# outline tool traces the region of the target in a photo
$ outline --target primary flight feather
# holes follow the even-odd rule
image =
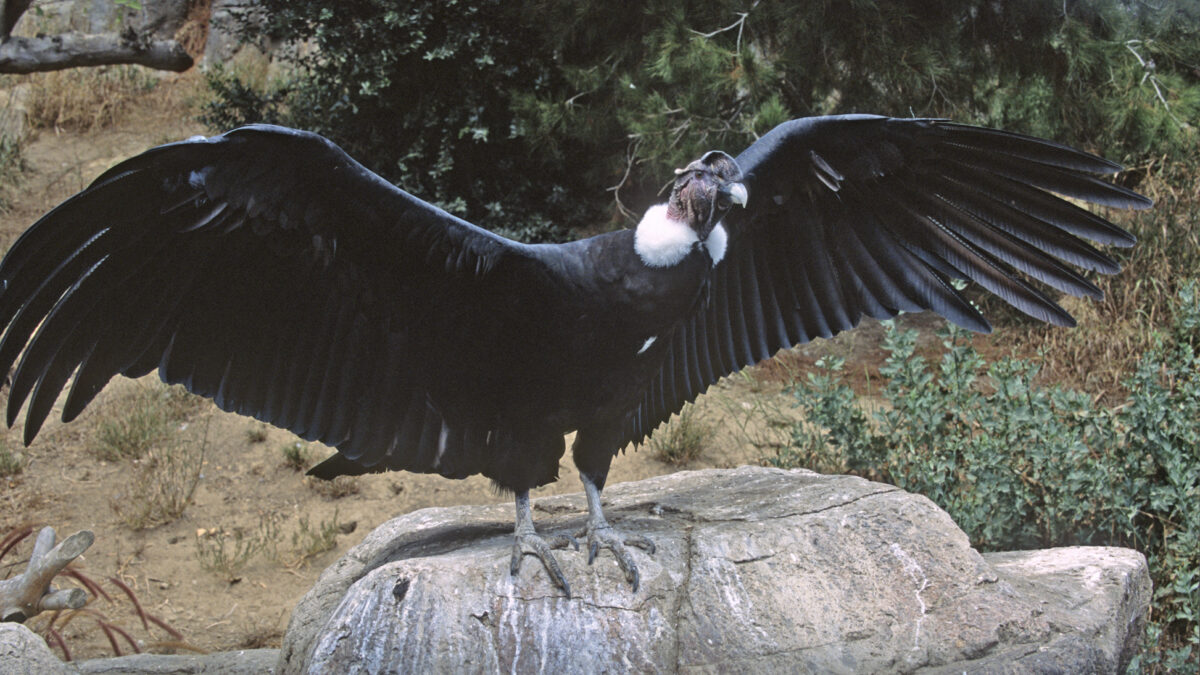
[[[1099,298],[1100,291],[1074,268],[1113,274],[1119,265],[1084,240],[1129,247],[1134,237],[1103,218],[1056,195],[1116,208],[1147,208],[1150,200],[1095,176],[1118,171],[1116,164],[1054,142],[935,120],[836,115],[782,123],[735,157],[713,151],[677,172],[669,201],[649,209],[637,227],[564,244],[527,246],[485,231],[390,185],[318,135],[264,124],[161,146],[116,166],[42,218],[17,240],[0,265],[0,371],[12,373],[6,420],[11,426],[26,403],[25,442],[31,442],[70,380],[62,417],[73,420],[115,374],[138,377],[157,368],[162,379],[211,398],[223,409],[258,418],[339,450],[311,472],[323,477],[386,470],[429,472],[455,478],[481,473],[517,496],[512,573],[526,554],[536,555],[567,595],[570,588],[551,550],[569,538],[542,539],[533,526],[527,491],[556,479],[566,433],[577,430],[572,453],[587,492],[589,563],[600,548],[610,549],[636,591],[639,574],[627,544],[653,552],[651,541],[620,536],[605,520],[599,498],[617,450],[642,438],[716,380],[788,347],[851,328],[865,316],[885,319],[903,311],[932,310],[973,331],[991,329],[982,315],[953,288],[952,279],[971,280],[1039,320],[1070,326],[1072,319],[1036,282],[1065,293]]]

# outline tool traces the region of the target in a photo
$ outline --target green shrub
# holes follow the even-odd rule
[[[1140,657],[1139,667],[1176,668],[1200,648],[1200,493],[1200,302],[1195,283],[1184,283],[1172,307],[1173,321],[1142,357],[1126,384],[1129,399],[1113,410],[1097,407],[1089,396],[1062,386],[1037,384],[1038,364],[1009,357],[987,364],[962,330],[949,326],[940,333],[946,349],[936,370],[915,353],[916,332],[900,332],[889,323],[885,348],[890,354],[880,373],[887,380],[881,405],[865,406],[839,376],[843,362],[825,359],[821,370],[794,386],[796,401],[807,411],[807,422],[793,426],[793,442],[766,460],[778,466],[806,465],[823,471],[851,471],[926,495],[948,511],[979,549],[999,550],[1079,544],[1131,546],[1147,554],[1155,587],[1152,634],[1163,638],[1159,650]]]

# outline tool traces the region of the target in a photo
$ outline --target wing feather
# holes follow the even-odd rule
[[[950,279],[970,280],[1038,320],[1071,326],[1074,319],[1030,279],[1071,294],[1099,298],[1100,289],[1070,266],[1112,274],[1120,265],[1079,237],[1107,245],[1132,246],[1133,236],[1101,216],[1062,199],[1066,197],[1113,208],[1146,209],[1151,201],[1135,192],[1096,177],[1121,169],[1112,162],[1052,141],[943,121],[852,115],[802,119],[783,123],[737,156],[751,198],[746,208],[728,213],[723,224],[729,233],[727,254],[715,271],[709,304],[679,327],[684,339],[672,342],[672,351],[700,351],[699,362],[713,365],[701,371],[703,387],[780,349],[847,330],[866,316],[886,319],[903,311],[932,310],[971,330],[991,330],[985,318],[951,286]],[[627,440],[638,441],[691,397],[651,388],[628,425]],[[662,367],[669,371],[692,356],[671,353]]]
[[[526,258],[526,248],[468,224],[386,183],[320,136],[277,127],[252,126],[209,139],[195,139],[154,148],[103,173],[87,189],[58,206],[18,238],[0,265],[0,371],[14,368],[6,415],[11,425],[25,406],[25,438],[32,441],[70,381],[62,417],[74,419],[116,373],[138,377],[157,367],[162,377],[215,400],[220,407],[255,417],[338,447],[359,465],[436,471],[438,461],[460,473],[473,471],[459,455],[480,452],[465,443],[486,438],[485,432],[451,425],[428,403],[436,365],[446,358],[434,338],[417,338],[417,327],[467,336],[495,310],[485,292],[487,275],[505,258]],[[438,311],[451,300],[460,311]]]

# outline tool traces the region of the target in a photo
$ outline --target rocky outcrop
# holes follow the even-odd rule
[[[384,524],[327,570],[295,609],[282,649],[188,657],[123,657],[67,666],[67,673],[260,672],[273,662],[285,673],[486,672],[730,672],[1118,672],[1134,654],[1152,593],[1145,558],[1131,549],[1085,547],[980,555],[945,513],[925,498],[854,477],[745,467],[684,473],[610,487],[605,494],[606,512],[614,527],[650,536],[659,548],[653,556],[632,550],[642,575],[640,590],[633,592],[607,551],[589,568],[585,552],[562,551],[557,554],[576,596],[568,600],[548,579],[542,566],[529,557],[516,578],[509,575],[512,505],[423,509]],[[581,494],[536,500],[535,519],[544,534],[573,533],[585,521],[585,501]],[[0,634],[0,672],[33,672],[9,669],[14,648],[5,646],[12,629]]]
[[[1151,597],[1148,571],[1142,554],[1124,549],[1078,548],[981,556],[945,513],[925,498],[853,477],[745,467],[736,470],[688,472],[614,487],[605,493],[609,520],[618,528],[650,536],[659,547],[654,556],[633,552],[642,573],[642,587],[634,594],[606,553],[588,568],[584,552],[563,551],[558,556],[577,596],[567,600],[531,558],[516,579],[509,575],[511,506],[424,509],[385,524],[330,568],[294,611],[279,663],[283,672],[496,671],[784,671],[855,672],[912,671],[1116,672],[1132,656]],[[535,517],[542,533],[574,532],[585,520],[582,495],[538,500]]]

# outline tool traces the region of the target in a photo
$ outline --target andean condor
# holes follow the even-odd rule
[[[1146,209],[1149,199],[1095,177],[1120,169],[1106,160],[1050,141],[936,120],[853,115],[800,119],[782,124],[733,158],[713,151],[678,172],[667,204],[650,207],[637,227],[558,245],[527,245],[502,238],[442,211],[382,180],[318,134],[262,124],[161,146],[117,165],[31,226],[0,262],[0,373],[16,363],[6,412],[9,426],[28,400],[24,439],[32,441],[70,377],[75,376],[61,414],[70,422],[117,372],[135,378],[157,368],[162,379],[214,400],[223,409],[249,415],[337,448],[339,453],[311,471],[321,477],[385,470],[430,472],[457,479],[481,472],[516,497],[513,574],[526,554],[536,555],[566,594],[570,589],[550,549],[564,545],[566,537],[542,538],[533,529],[529,489],[555,481],[567,431],[577,431],[572,451],[587,493],[589,562],[600,547],[610,549],[636,591],[639,575],[626,545],[654,549],[644,537],[623,538],[605,521],[599,498],[616,451],[642,438],[719,378],[794,345],[852,328],[865,316],[881,318],[928,309],[977,332],[990,330],[987,321],[950,283],[970,279],[1036,319],[1069,326],[1072,317],[1026,277],[1063,292],[1099,298],[1101,291],[1071,267],[1113,274],[1119,265],[1080,238],[1123,247],[1135,242],[1129,232],[1051,193],[1111,207]]]

